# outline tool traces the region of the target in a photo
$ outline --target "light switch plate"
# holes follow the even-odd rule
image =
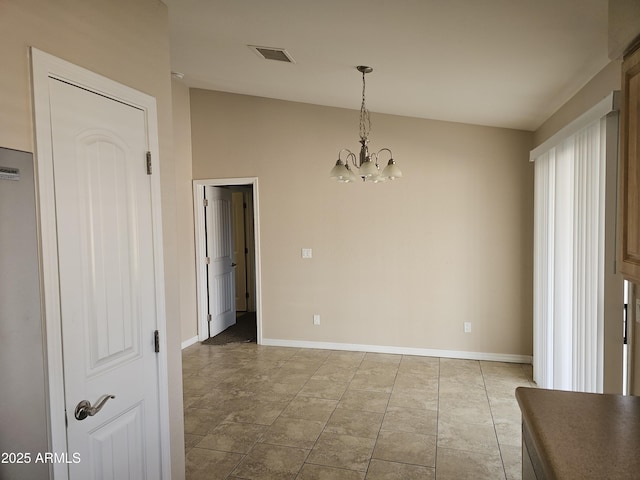
[[[310,248],[302,248],[302,258],[304,259],[308,259],[312,258],[312,249]]]

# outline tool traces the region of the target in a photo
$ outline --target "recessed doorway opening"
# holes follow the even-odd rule
[[[196,238],[196,271],[198,314],[198,338],[201,342],[220,334],[236,324],[236,319],[255,318],[257,344],[262,341],[261,314],[259,238],[258,178],[233,178],[233,179],[194,180],[194,207]]]

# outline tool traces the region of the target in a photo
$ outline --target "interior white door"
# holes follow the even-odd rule
[[[210,323],[209,335],[214,336],[236,323],[235,290],[235,272],[232,206],[232,192],[228,189],[220,187],[206,186],[204,192],[209,205],[205,208],[205,216],[207,243],[207,254],[209,261],[207,270]]]
[[[69,479],[86,480],[161,479],[158,362],[154,347],[154,333],[157,327],[152,226],[151,183],[146,168],[147,135],[145,114],[142,110],[54,79],[49,79],[54,177],[59,259],[59,272],[68,453],[80,462],[69,464]],[[79,403],[85,399],[95,408],[106,395],[112,395],[95,415],[79,420],[74,413]]]

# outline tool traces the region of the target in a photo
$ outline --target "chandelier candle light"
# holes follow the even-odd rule
[[[371,127],[370,114],[365,105],[365,75],[373,71],[372,67],[364,66],[356,66],[357,70],[362,73],[362,99],[359,122],[360,124],[360,142],[361,146],[359,156],[345,148],[340,150],[337,161],[330,173],[330,178],[335,178],[338,182],[345,183],[353,182],[360,178],[364,181],[377,183],[388,180],[393,180],[402,176],[402,173],[396,164],[391,151],[389,148],[382,148],[376,153],[369,153],[368,148],[369,139],[368,139]],[[388,152],[390,158],[386,166],[381,173],[378,162],[380,156],[382,152]],[[351,167],[348,161],[351,161],[351,165],[357,170],[357,175]],[[341,155],[346,152],[346,158],[342,161]]]

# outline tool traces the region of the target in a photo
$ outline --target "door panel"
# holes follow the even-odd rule
[[[129,269],[138,261],[130,256],[136,251],[131,241],[135,236],[131,193],[127,184],[127,152],[104,135],[91,134],[77,139],[79,154],[76,159],[76,167],[82,196],[86,198],[86,207],[87,232],[94,252],[100,252],[99,256],[89,251],[85,267],[89,276],[89,307],[93,313],[87,319],[88,332],[91,344],[90,352],[89,376],[98,373],[106,368],[113,368],[141,354],[140,337],[140,320],[134,309],[134,295],[132,283],[140,280],[135,278],[136,274]]]
[[[94,473],[94,478],[112,478],[116,479],[145,478],[144,453],[144,436],[143,405],[139,404],[129,411],[113,419],[90,434],[91,449],[95,456]]]
[[[69,453],[80,453],[82,462],[69,465],[70,479],[160,479],[160,460],[158,380],[157,358],[153,348],[153,333],[156,327],[154,263],[151,212],[151,183],[145,167],[147,144],[145,113],[141,110],[50,78],[53,156],[59,261],[65,396],[68,423],[67,436]],[[87,399],[93,406],[105,394],[114,395],[96,415],[80,421],[73,416],[77,403]]]
[[[215,303],[215,308],[214,315],[217,316],[223,315],[233,310],[233,302],[230,301],[233,296],[234,287],[233,271],[222,273],[215,277],[215,289],[217,300]]]
[[[232,204],[231,191],[223,188],[207,186],[205,191],[208,204],[205,210],[207,238],[207,249],[210,259],[208,267],[209,303],[209,312],[211,316],[209,335],[213,337],[235,323],[235,279]]]

